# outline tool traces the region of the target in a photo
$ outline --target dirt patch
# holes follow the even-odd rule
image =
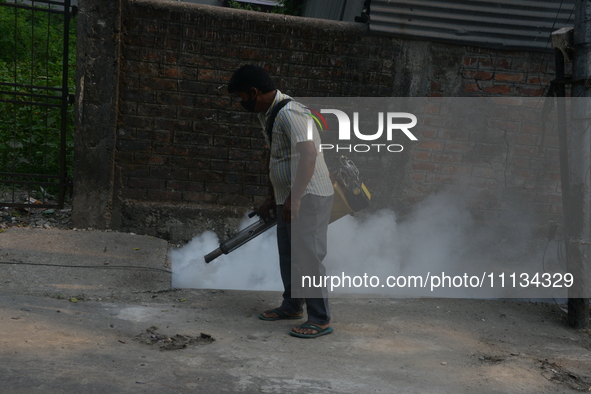
[[[583,392],[587,392],[591,391],[591,378],[578,375],[568,370],[561,365],[544,360],[539,362],[541,363],[542,375],[549,381],[566,385],[572,389]]]
[[[177,334],[173,336],[170,336],[163,334],[157,332],[158,327],[152,326],[143,333],[135,337],[140,342],[154,347],[162,351],[171,350],[177,350],[184,349],[190,346],[212,344],[215,340],[210,334],[201,333],[200,336],[190,336]]]
[[[67,206],[63,209],[54,209],[34,208],[35,204],[31,204],[30,208],[0,208],[0,229],[5,229],[13,227],[25,227],[49,229],[55,228],[60,229],[72,229],[72,210],[70,206]]]

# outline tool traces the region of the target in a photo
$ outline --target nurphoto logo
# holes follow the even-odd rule
[[[372,134],[365,134],[360,131],[359,122],[359,112],[353,112],[353,123],[345,112],[337,109],[321,109],[320,112],[308,108],[310,112],[307,124],[308,140],[313,140],[313,126],[315,122],[321,131],[324,130],[328,131],[328,125],[325,118],[322,114],[331,114],[337,116],[338,126],[338,141],[350,142],[352,140],[351,129],[353,129],[354,137],[361,141],[375,141],[382,138],[385,128],[387,141],[392,141],[394,132],[402,131],[411,141],[417,141],[416,136],[409,130],[417,125],[417,117],[411,113],[405,112],[379,112],[377,131]],[[320,144],[320,151],[333,150],[337,152],[345,151],[362,153],[369,152],[374,150],[378,152],[383,151],[394,153],[402,152],[404,148],[401,144],[390,144],[380,143],[342,144]]]

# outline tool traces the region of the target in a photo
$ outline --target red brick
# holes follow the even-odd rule
[[[419,134],[422,139],[433,139],[437,137],[438,133],[436,130],[424,129],[422,127],[419,133]]]
[[[473,173],[471,178],[462,178],[461,182],[462,186],[472,187],[482,189],[488,189],[492,184],[490,180],[488,179],[483,179],[479,177],[475,177]]]
[[[148,78],[141,81],[140,86],[144,88],[156,90],[176,91],[177,84],[177,80],[158,78]]]
[[[531,168],[530,167],[530,160],[526,158],[514,157],[510,157],[508,161],[508,164],[516,168],[527,169]]]
[[[157,179],[142,179],[130,178],[128,182],[128,186],[132,188],[153,189],[165,189],[165,181]]]
[[[535,97],[540,97],[544,95],[545,89],[541,88],[517,88],[517,93],[522,96]]]
[[[544,146],[549,147],[559,147],[559,137],[556,135],[545,135],[543,138],[543,142]]]
[[[461,163],[462,161],[463,155],[459,154],[439,153],[433,153],[431,160],[432,162],[447,163]]]
[[[198,80],[204,82],[211,82],[215,81],[216,82],[221,80],[221,79],[219,71],[215,70],[207,69],[203,69],[199,70]]]
[[[449,175],[435,174],[433,174],[432,181],[436,184],[454,184],[458,182],[458,181],[457,177]]]
[[[467,78],[479,80],[487,80],[491,79],[493,75],[492,72],[484,71],[476,71],[466,70],[464,73],[464,77]]]
[[[242,190],[242,194],[252,196],[265,196],[267,192],[267,185],[263,186],[259,185],[260,186],[252,185],[245,185]]]
[[[427,173],[413,172],[411,174],[411,178],[413,181],[422,182],[425,180]]]
[[[510,60],[506,59],[496,59],[494,62],[494,68],[497,69],[509,69],[511,65],[511,64]]]
[[[466,66],[476,66],[478,62],[478,58],[465,56],[463,60],[463,64]]]
[[[505,132],[506,131],[513,132],[517,133],[520,132],[521,126],[521,122],[515,122],[507,121],[496,119],[492,119],[491,121],[491,125],[496,128],[500,129]]]
[[[523,133],[534,134],[541,134],[542,132],[542,126],[539,124],[532,124],[524,123],[521,130]]]
[[[532,147],[520,146],[515,146],[513,150],[513,154],[514,156],[518,156],[533,157],[538,156],[539,152],[540,151],[536,148]]]
[[[430,161],[430,159],[431,153],[428,151],[418,151],[416,150],[412,152],[412,156],[413,160],[424,161]]]
[[[493,173],[492,169],[488,168],[480,167],[474,167],[473,166],[471,175],[475,177],[488,178],[492,177]]]
[[[199,182],[195,182],[176,180],[167,180],[166,189],[173,191],[177,190],[186,191],[203,191],[204,187],[203,183]]]
[[[560,154],[559,149],[549,148],[548,147],[545,151],[545,157],[549,159],[558,160],[560,156]]]
[[[489,58],[479,58],[478,64],[479,62],[479,67],[491,67],[492,65],[492,60]]]
[[[470,175],[472,172],[472,168],[468,166],[455,165],[451,166],[447,165],[441,168],[441,172],[444,173],[454,174],[461,175]]]
[[[149,159],[149,163],[152,164],[165,164],[167,161],[167,157],[155,155],[150,155]]]
[[[463,91],[466,92],[478,92],[479,90],[479,88],[477,84],[475,83],[466,83],[464,84],[463,85]]]
[[[522,145],[537,146],[537,138],[539,138],[535,135],[527,134],[518,134],[516,135],[511,135],[510,138],[511,141],[516,144]]]
[[[445,146],[444,151],[455,152],[468,152],[474,148],[474,143],[469,142],[453,141],[449,141],[449,140],[445,142]]]
[[[500,74],[496,73],[494,77],[495,80],[498,81],[519,82],[523,81],[524,75],[522,74]]]
[[[486,87],[482,89],[482,90],[488,93],[495,94],[506,94],[511,93],[512,89],[511,87],[502,85],[498,85],[500,86],[496,86]]]
[[[241,186],[236,184],[218,183],[207,183],[206,186],[206,191],[210,192],[219,193],[236,193],[240,192]]]
[[[505,183],[506,187],[525,188],[526,182],[526,180],[522,179],[506,179]]]
[[[428,114],[438,114],[441,106],[440,104],[433,103],[429,103],[422,108],[423,111],[421,112]]]
[[[189,191],[182,191],[182,200],[185,201],[192,202],[215,203],[218,198],[217,195],[208,193]]]
[[[439,141],[429,140],[423,140],[418,142],[417,147],[419,149],[444,150],[443,149],[444,143]]]
[[[172,191],[152,190],[147,190],[147,199],[154,201],[180,201],[182,198],[182,193],[177,191]]]
[[[430,194],[435,190],[435,186],[431,185],[415,185],[411,187],[410,192],[410,193],[418,195],[426,196]]]
[[[550,79],[545,77],[530,77],[529,79],[528,77],[527,83],[530,85],[539,85],[543,86],[547,85],[550,81]]]
[[[180,76],[180,75],[179,71],[177,67],[170,67],[160,72],[160,75],[166,77],[171,77],[176,78]]]
[[[149,152],[151,148],[151,143],[142,141],[132,141],[118,140],[117,143],[117,149],[122,151],[139,152]]]
[[[533,170],[515,170],[517,171],[513,171],[514,176],[516,176],[522,179],[535,179],[537,175],[537,171]]]
[[[423,162],[414,162],[412,165],[412,169],[416,171],[437,172],[440,170],[441,166],[440,164],[429,163]]]
[[[205,181],[210,182],[224,182],[224,172],[205,171],[191,170],[188,175],[189,180],[195,182],[201,182]]]

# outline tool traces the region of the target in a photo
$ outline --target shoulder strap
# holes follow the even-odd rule
[[[272,112],[267,122],[266,129],[267,137],[268,135],[270,146],[272,142],[272,133],[274,125],[274,123],[279,111],[287,104],[293,99],[287,98],[277,103]]]

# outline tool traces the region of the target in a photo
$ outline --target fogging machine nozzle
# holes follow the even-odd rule
[[[228,254],[269,229],[277,224],[277,219],[275,218],[268,219],[260,217],[258,221],[250,225],[237,233],[232,237],[224,242],[222,242],[218,248],[204,256],[205,262],[209,263],[223,254]],[[257,212],[253,212],[249,214],[249,218],[257,215]]]

